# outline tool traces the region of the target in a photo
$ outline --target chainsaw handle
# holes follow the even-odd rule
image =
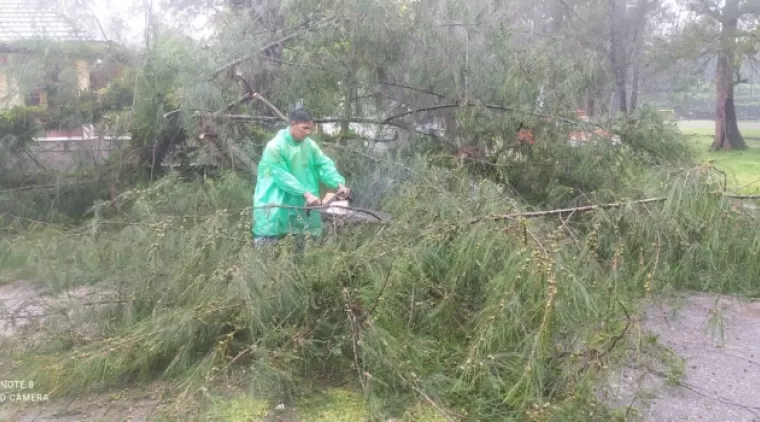
[[[323,203],[321,203],[320,207],[323,208],[330,207],[331,203],[337,200],[346,200],[350,202],[352,199],[352,189],[351,191],[350,189],[348,194],[345,198],[341,198],[339,199],[337,194],[332,196],[329,200]],[[307,209],[306,212],[307,217],[310,216],[311,209]]]

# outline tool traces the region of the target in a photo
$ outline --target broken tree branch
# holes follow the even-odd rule
[[[446,104],[422,108],[405,112],[389,117],[382,122],[389,125],[391,121],[411,115],[430,111],[434,111],[451,108],[462,107],[483,107],[492,110],[520,113],[526,113],[540,118],[563,121],[563,122],[571,124],[584,124],[607,130],[598,125],[588,122],[579,121],[527,111],[520,111],[513,108],[491,104],[475,103],[449,103],[451,104]]]
[[[506,214],[507,215],[496,215],[488,217],[481,217],[472,221],[471,224],[481,221],[485,218],[490,219],[495,221],[500,220],[508,220],[520,218],[533,218],[546,216],[559,215],[570,213],[576,213],[601,210],[602,209],[606,209],[621,208],[630,205],[639,205],[665,201],[667,197],[658,197],[634,201],[594,205],[588,205],[579,207],[541,211]]]
[[[617,335],[613,338],[607,350],[600,355],[599,358],[609,354],[615,347],[625,336],[629,329],[631,324],[631,317],[629,313],[625,307],[620,300],[616,300],[619,305],[622,309],[627,319],[627,322],[623,330]]]
[[[218,114],[213,117],[215,117],[231,121],[247,122],[252,121],[263,121],[280,120],[280,117],[268,116],[253,116],[249,115],[227,114]],[[200,113],[196,113],[196,115],[200,115]]]
[[[533,218],[566,214],[570,214],[608,209],[620,208],[631,205],[642,205],[666,201],[668,197],[657,197],[627,202],[623,202],[582,206],[571,208],[529,212],[516,213],[501,215],[495,215],[483,217],[479,217],[470,221],[471,225],[487,219],[495,221],[502,220],[513,220],[519,218]],[[715,192],[715,194],[731,199],[748,200],[753,200],[760,199],[760,194],[748,195],[743,195],[720,192]]]
[[[287,123],[289,120],[281,111],[264,97],[257,93],[253,93],[253,97],[258,99],[261,101],[275,113],[279,119]]]
[[[224,117],[223,112],[228,111],[253,99],[258,99],[261,101],[276,114],[277,118],[285,122],[288,122],[288,118],[275,106],[264,97],[253,90],[247,80],[238,72],[236,75],[242,82],[244,86],[245,94],[235,101],[229,104],[223,108],[213,113],[214,117]],[[245,121],[246,120],[254,120],[271,119],[268,117],[241,115],[227,115],[227,117],[234,117],[235,120]]]
[[[249,101],[253,98],[253,95],[249,93],[246,93],[237,100],[228,104],[228,105],[214,113],[215,115],[219,115],[223,112],[232,110],[232,109],[241,105]]]
[[[288,119],[281,111],[264,97],[253,90],[253,89],[246,79],[245,79],[239,71],[236,75],[244,85],[245,94],[241,98],[227,106],[226,109],[217,111],[214,115],[218,116],[223,111],[228,111],[237,106],[247,102],[254,98],[258,99],[261,101],[276,114],[277,118],[287,123]]]
[[[360,118],[352,118],[347,120],[351,123],[372,124],[390,126],[396,127],[410,132],[414,132],[422,135],[440,138],[439,136],[432,132],[422,130],[414,128],[406,124],[398,122],[386,122],[379,120]],[[214,117],[223,118],[239,121],[240,122],[249,121],[253,122],[268,119],[272,120],[277,119],[282,120],[287,122],[288,120],[281,112],[279,117],[256,116],[239,114],[220,114],[226,110],[222,109],[214,114]],[[334,118],[319,118],[314,120],[315,124],[332,123],[341,123],[346,119]],[[264,102],[265,98],[257,94],[256,97]],[[195,116],[200,116],[206,113],[197,112]],[[265,104],[272,104],[267,101]],[[271,108],[276,106],[271,105]]]
[[[418,129],[406,124],[398,122],[394,122],[360,118],[352,118],[347,121],[353,123],[384,125],[396,127],[410,132],[414,132],[423,135],[441,139],[445,139],[435,134],[435,133]],[[325,118],[323,119],[318,119],[314,120],[314,123],[341,123],[347,119],[331,118]]]

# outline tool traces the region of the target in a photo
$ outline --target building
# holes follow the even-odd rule
[[[43,111],[56,102],[55,92],[64,84],[67,91],[91,96],[124,70],[124,66],[107,59],[111,45],[107,41],[96,24],[88,26],[83,18],[75,20],[39,0],[0,0],[0,110],[17,106],[38,107]],[[51,156],[54,163],[58,163],[78,150],[85,149],[100,156],[114,149],[113,142],[128,141],[129,137],[105,136],[97,133],[91,122],[79,125],[60,127],[49,125],[35,134],[34,139],[38,144],[33,147],[37,152]],[[52,44],[61,48],[49,51],[66,51],[66,55],[58,58],[46,56],[44,69],[30,79],[29,72],[19,72],[21,68],[41,54],[40,46]],[[26,80],[20,81],[18,75],[26,73]]]

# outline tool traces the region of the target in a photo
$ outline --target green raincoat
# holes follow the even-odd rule
[[[323,153],[317,144],[309,136],[301,142],[295,141],[288,128],[280,131],[265,147],[262,158],[258,166],[258,173],[253,202],[254,210],[252,231],[255,236],[280,236],[288,234],[299,235],[308,233],[315,236],[322,235],[322,224],[319,212],[313,212],[307,217],[304,210],[272,207],[266,205],[280,205],[296,207],[304,207],[306,201],[303,194],[307,191],[316,196],[320,196],[319,187],[320,182],[333,190],[340,184],[345,184],[345,179],[337,170],[333,161]]]

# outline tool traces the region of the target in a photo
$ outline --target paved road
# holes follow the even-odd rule
[[[654,422],[687,421],[760,422],[760,302],[741,301],[733,297],[693,294],[677,300],[651,306],[647,311],[643,321],[644,333],[648,332],[657,336],[657,342],[668,347],[682,360],[682,366],[676,357],[667,365],[658,367],[654,362],[643,359],[625,368],[616,375],[610,390],[615,402],[622,407],[631,406],[638,409],[643,420]],[[672,382],[667,381],[669,375],[674,375]]]

